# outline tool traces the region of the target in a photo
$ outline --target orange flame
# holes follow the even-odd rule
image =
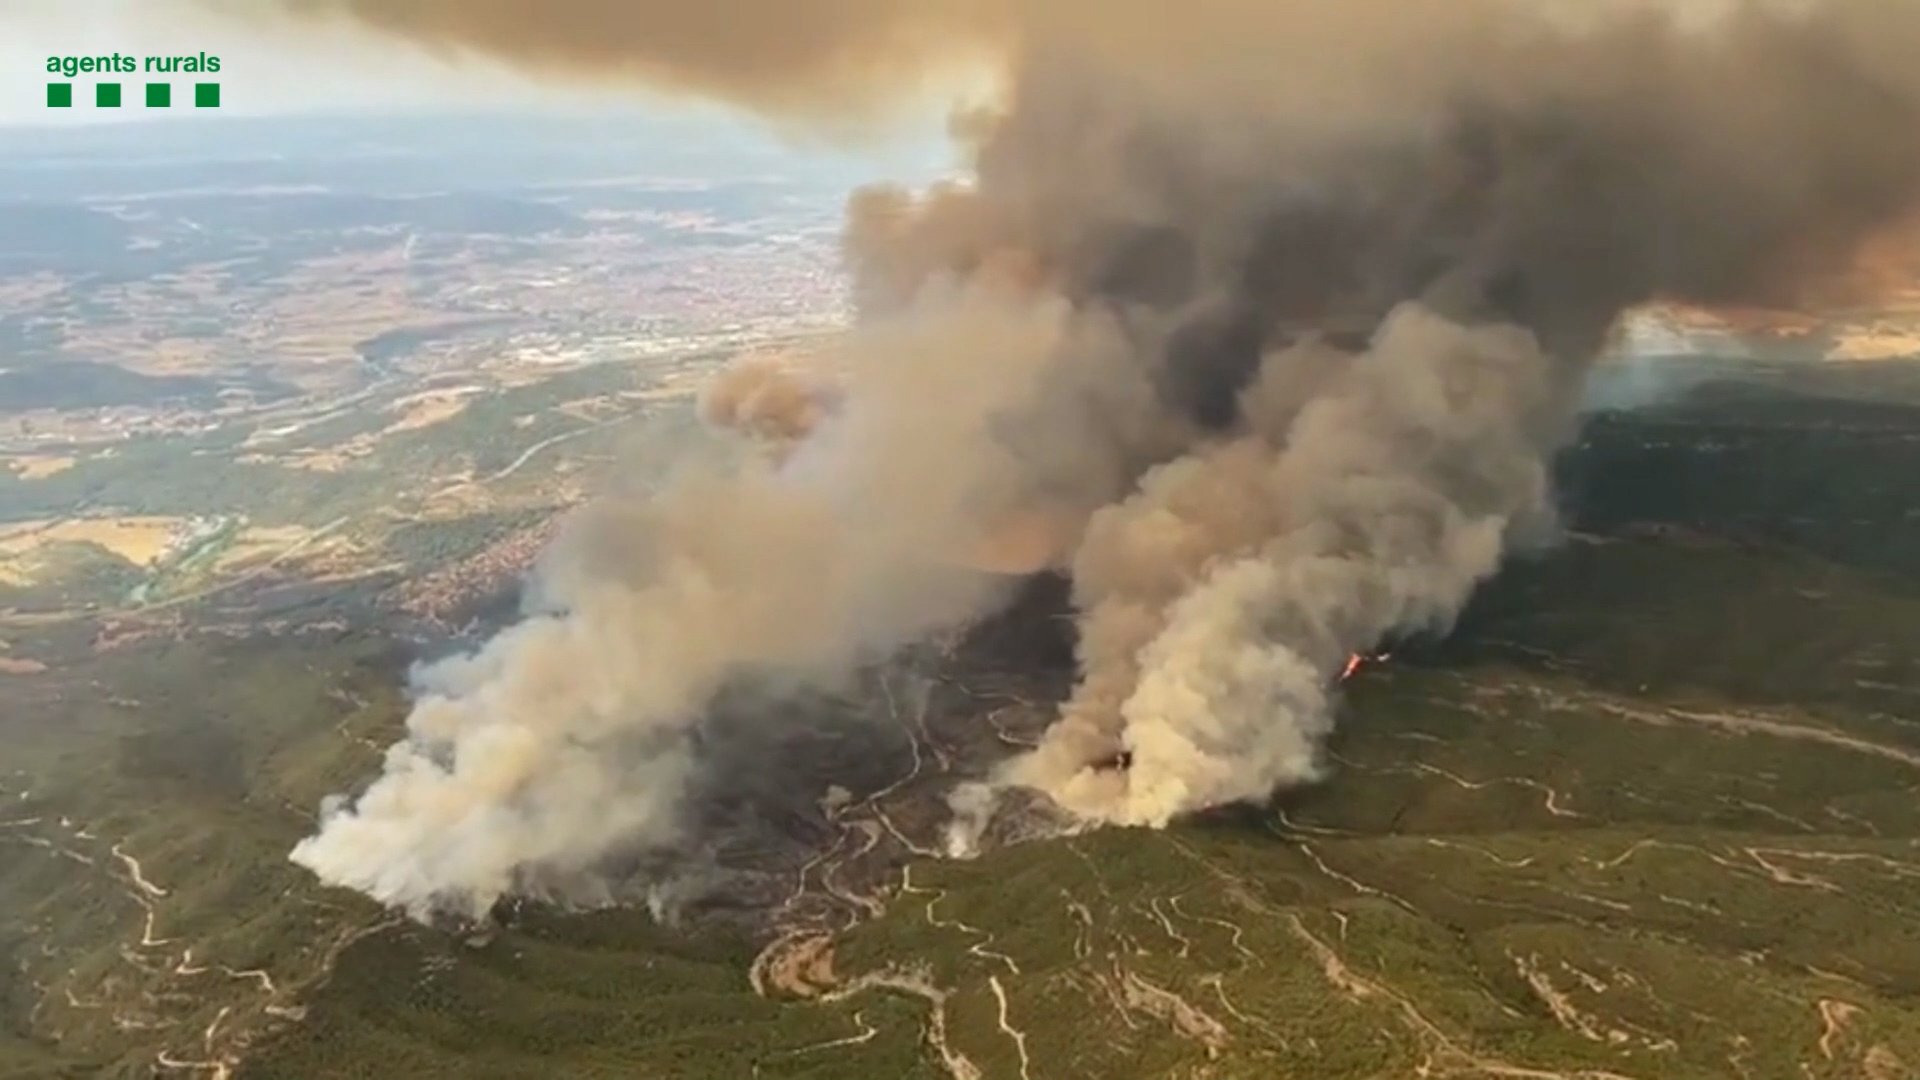
[[[1343,683],[1353,677],[1367,662],[1382,662],[1391,658],[1392,653],[1381,653],[1371,656],[1360,653],[1350,654],[1337,680]]]

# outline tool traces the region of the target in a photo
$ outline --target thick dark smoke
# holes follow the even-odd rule
[[[1920,182],[1920,5],[1906,1],[1120,0],[653,4],[310,0],[295,6],[543,70],[655,80],[792,117],[831,107],[867,107],[936,61],[986,54],[1005,69],[1002,103],[955,124],[975,156],[973,180],[919,195],[877,187],[852,199],[845,246],[861,318],[811,381],[747,364],[710,396],[712,416],[792,445],[777,467],[755,464],[586,529],[607,565],[555,559],[555,606],[470,657],[438,668],[385,775],[295,854],[324,876],[411,906],[483,905],[527,877],[591,876],[605,852],[671,836],[701,756],[686,734],[729,678],[770,667],[819,677],[984,613],[1005,595],[984,571],[1070,565],[1079,617],[1080,682],[1043,746],[998,774],[1092,820],[1150,824],[1315,775],[1332,679],[1347,656],[1408,628],[1445,628],[1510,543],[1551,529],[1547,460],[1570,432],[1586,367],[1625,308],[1659,298],[1718,304],[1787,300],[1845,266],[1859,243],[1912,210]]]

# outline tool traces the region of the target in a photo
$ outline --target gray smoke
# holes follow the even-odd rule
[[[1153,824],[1315,775],[1332,682],[1346,658],[1399,631],[1445,628],[1511,542],[1551,528],[1548,460],[1571,432],[1586,367],[1625,308],[1664,297],[1706,304],[1782,301],[1844,268],[1859,242],[1911,210],[1920,184],[1920,9],[1902,0],[1549,3],[1515,0],[1250,0],[861,3],[797,36],[775,32],[818,4],[710,3],[702,13],[739,19],[741,52],[723,34],[663,57],[688,26],[650,37],[654,5],[548,3],[539,34],[514,33],[515,6],[395,1],[304,6],[361,10],[374,25],[544,68],[649,77],[779,110],[876,91],[909,58],[987,48],[1005,60],[1004,100],[955,123],[977,164],[973,180],[919,195],[880,188],[854,197],[845,242],[861,319],[804,378],[749,365],[708,398],[710,417],[792,445],[787,457],[684,483],[653,505],[605,512],[548,565],[546,608],[475,655],[437,666],[383,776],[294,855],[323,876],[401,905],[479,910],[504,891],[591,876],[608,853],[672,842],[690,782],[707,768],[689,735],[720,686],[760,670],[825,681],[908,641],[976,619],[1003,598],[1001,570],[1070,565],[1079,617],[1080,683],[1043,745],[999,772],[1090,820]],[[579,35],[602,16],[619,32]]]

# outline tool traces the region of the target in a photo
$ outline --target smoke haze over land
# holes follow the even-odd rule
[[[1847,268],[1857,246],[1912,211],[1920,183],[1920,5],[1882,1],[1567,4],[1282,0],[705,4],[306,2],[287,6],[546,71],[643,80],[796,119],[866,115],[940,63],[990,60],[1005,71],[1002,101],[956,119],[974,178],[922,194],[874,187],[850,202],[845,251],[861,318],[808,372],[749,362],[727,373],[703,403],[709,421],[780,443],[781,452],[694,474],[648,506],[607,505],[588,515],[546,562],[538,609],[477,653],[428,668],[406,740],[366,795],[337,807],[294,857],[326,878],[418,910],[483,911],[501,893],[534,887],[572,894],[611,855],[674,842],[689,781],[705,769],[695,737],[705,705],[729,679],[766,672],[819,681],[990,612],[1008,595],[1005,571],[1070,566],[1078,615],[1080,682],[1042,746],[998,771],[1089,820],[1150,824],[1317,776],[1332,684],[1347,658],[1399,633],[1444,629],[1512,544],[1551,535],[1550,458],[1571,433],[1585,372],[1623,309],[1664,297],[1711,305],[1787,301]]]

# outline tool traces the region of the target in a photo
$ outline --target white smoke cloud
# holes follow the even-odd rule
[[[1331,367],[1327,348],[1317,342],[1272,354],[1248,394],[1264,427],[1162,466],[1145,476],[1138,494],[1097,514],[1075,562],[1076,602],[1083,614],[1082,683],[1040,749],[1006,767],[1006,781],[1040,788],[1080,815],[1123,823],[1163,825],[1182,812],[1265,796],[1277,786],[1318,775],[1317,749],[1330,724],[1326,689],[1351,654],[1371,648],[1392,632],[1447,628],[1476,585],[1496,569],[1509,528],[1551,515],[1546,461],[1561,399],[1557,367],[1528,332],[1514,326],[1463,327],[1412,303],[1388,316],[1371,348]],[[1282,379],[1299,395],[1287,406],[1271,384]]]
[[[609,857],[675,844],[703,768],[696,730],[716,691],[742,675],[832,681],[906,643],[965,624],[1002,602],[1009,571],[1071,565],[1081,679],[1040,747],[1001,769],[998,782],[1036,789],[1088,822],[1150,824],[1317,776],[1331,683],[1348,656],[1397,633],[1446,627],[1510,544],[1550,528],[1549,458],[1570,434],[1586,369],[1622,310],[1657,298],[1728,304],[1777,297],[1846,264],[1861,240],[1913,208],[1920,187],[1920,6],[1879,0],[1591,5],[1580,18],[1519,0],[1139,0],[1018,6],[987,0],[871,1],[809,21],[803,4],[735,0],[735,8],[771,11],[743,51],[710,33],[721,10],[563,0],[524,11],[424,0],[319,3],[408,36],[480,49],[538,68],[656,77],[795,116],[887,82],[944,27],[1004,54],[1011,70],[1003,104],[962,124],[978,175],[919,197],[875,189],[851,202],[845,242],[861,319],[809,372],[747,363],[727,374],[702,403],[710,419],[788,447],[688,476],[656,501],[593,511],[544,565],[537,610],[476,653],[429,667],[404,740],[362,797],[336,806],[294,857],[326,878],[417,911],[481,912],[509,890],[578,895]],[[967,788],[954,846],[963,851],[986,829],[980,788]]]
[[[1115,347],[1109,327],[1059,301],[957,286],[932,290],[910,311],[879,321],[842,343],[833,358],[846,369],[850,399],[781,467],[749,456],[723,472],[691,471],[650,504],[606,504],[586,512],[542,563],[536,610],[472,654],[452,657],[421,670],[406,739],[389,750],[382,774],[358,799],[330,806],[318,834],[297,846],[293,858],[325,879],[422,914],[441,909],[478,917],[504,892],[568,888],[610,854],[672,843],[682,826],[682,795],[699,763],[689,737],[713,694],[731,677],[770,672],[792,679],[832,681],[860,663],[988,611],[1006,594],[1008,579],[965,565],[964,551],[1004,508],[1026,499],[1025,470],[999,443],[993,423],[1081,380],[1107,376],[1093,362]]]

